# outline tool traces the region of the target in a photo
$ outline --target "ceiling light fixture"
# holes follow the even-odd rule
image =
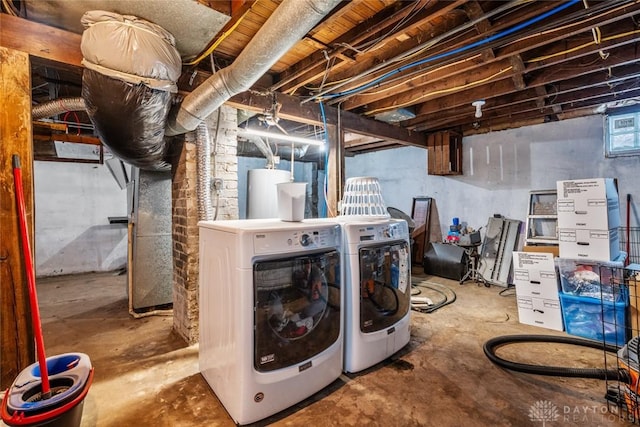
[[[483,100],[477,100],[472,103],[473,108],[474,106],[475,108],[475,117],[478,118],[482,117],[482,113],[481,108],[485,105],[485,101]]]
[[[281,134],[265,131],[248,128],[238,128],[238,136],[245,136],[247,135],[252,136],[256,136],[295,143],[308,144],[308,145],[323,146],[325,141],[314,139],[301,137],[297,136]]]

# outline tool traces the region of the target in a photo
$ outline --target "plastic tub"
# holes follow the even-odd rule
[[[79,427],[82,416],[83,404],[93,378],[93,370],[88,355],[81,353],[67,353],[46,358],[51,397],[43,398],[42,393],[42,382],[39,363],[31,364],[21,372],[7,391],[2,402],[1,414],[3,422],[10,426]]]
[[[617,302],[602,300],[586,297],[576,296],[564,293],[559,293],[565,330],[569,334],[622,347],[627,341],[627,328],[626,324],[628,300],[628,291],[622,287],[624,296],[621,301]]]

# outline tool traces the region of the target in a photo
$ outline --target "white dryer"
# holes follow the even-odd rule
[[[205,379],[236,423],[245,424],[261,420],[293,405],[325,387],[340,376],[343,362],[342,305],[341,230],[337,223],[324,220],[305,220],[301,222],[284,222],[276,219],[200,221],[200,314],[199,369]]]
[[[344,372],[355,373],[370,367],[388,358],[407,344],[410,339],[410,296],[411,290],[410,241],[407,221],[400,219],[357,220],[346,216],[335,218],[342,224],[345,273],[345,348]]]

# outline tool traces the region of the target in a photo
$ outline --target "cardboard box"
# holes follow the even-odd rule
[[[620,227],[621,223],[620,206],[616,180],[611,178],[597,178],[589,179],[557,181],[557,209],[558,229],[607,230]]]
[[[560,302],[557,299],[551,300],[540,298],[524,297],[517,297],[518,311],[519,319],[520,323],[547,328],[552,330],[563,331],[564,329]]]
[[[558,300],[558,283],[553,255],[549,253],[537,253],[513,252],[513,279],[517,297],[526,297],[541,298],[551,300]]]
[[[562,316],[558,293],[558,284],[553,254],[540,252],[513,252],[513,277],[516,293],[519,319],[520,323],[543,327],[559,331],[563,330]]]
[[[609,261],[614,260],[619,256],[620,252],[619,234],[617,228],[606,230],[563,229],[559,229],[559,249],[560,257],[577,259],[601,261]]]

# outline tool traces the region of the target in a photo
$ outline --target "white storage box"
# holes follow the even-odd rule
[[[558,283],[553,255],[548,253],[513,252],[513,278],[517,296],[526,296],[538,298],[553,299],[558,300]]]
[[[520,323],[525,324],[542,327],[559,331],[563,331],[564,329],[561,306],[559,299],[552,300],[540,298],[526,297],[517,297],[519,319]]]
[[[609,230],[614,228],[618,228],[621,224],[620,206],[616,180],[612,178],[596,178],[589,179],[557,181],[557,216],[559,229]]]
[[[609,261],[614,260],[619,256],[620,248],[618,229],[600,230],[564,229],[559,229],[559,247],[560,257],[599,261]]]
[[[538,252],[513,252],[513,275],[516,291],[519,319],[520,323],[562,331],[563,327],[562,314],[558,290],[558,283],[553,254]]]

